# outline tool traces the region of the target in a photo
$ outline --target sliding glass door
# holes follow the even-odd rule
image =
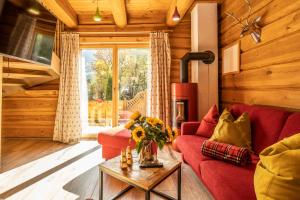
[[[128,121],[130,116],[133,112],[138,111],[142,113],[142,114],[146,114],[146,105],[147,96],[146,98],[147,86],[147,72],[149,64],[149,49],[125,48],[119,48],[118,51],[118,64],[119,80],[118,117],[118,125],[124,125]]]
[[[113,48],[103,48],[101,49],[83,49],[81,52],[82,62],[85,68],[87,85],[88,93],[88,122],[90,126],[112,127],[112,110],[112,87],[113,65]]]
[[[128,121],[131,114],[137,110],[145,114],[146,110],[147,71],[149,66],[149,48],[143,48],[127,47],[125,48],[114,45],[115,46],[104,48],[82,49],[81,52],[82,65],[85,69],[88,94],[88,118],[89,126],[106,127],[111,127],[123,125]]]

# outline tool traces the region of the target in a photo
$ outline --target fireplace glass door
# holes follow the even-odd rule
[[[175,100],[173,101],[172,112],[173,110],[172,117],[172,126],[178,128],[180,128],[182,123],[186,121],[187,121],[188,115],[188,101],[186,100]]]

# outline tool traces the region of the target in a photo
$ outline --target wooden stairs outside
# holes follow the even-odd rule
[[[8,96],[20,91],[25,90],[37,85],[59,78],[60,72],[60,60],[54,52],[52,55],[52,62],[50,66],[38,64],[31,63],[22,61],[4,58],[3,61],[3,86],[2,88],[3,92],[3,96]]]

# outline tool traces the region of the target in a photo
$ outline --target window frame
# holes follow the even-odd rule
[[[118,50],[122,48],[149,48],[150,50],[149,44],[99,44],[80,44],[80,51],[84,49],[95,49],[108,48],[112,49],[113,62],[112,67],[112,117],[112,127],[116,127],[118,124],[118,114],[119,94],[119,86],[118,81],[119,75],[118,56]]]

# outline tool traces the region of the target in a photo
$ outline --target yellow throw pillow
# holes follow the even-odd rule
[[[219,120],[223,120],[226,119],[227,120],[234,121],[234,117],[232,115],[227,109],[228,108],[225,108],[222,113],[220,117],[219,116]]]
[[[251,150],[251,128],[250,121],[249,117],[247,113],[243,113],[237,120],[234,120],[234,119],[230,112],[226,109],[225,109],[219,119],[219,121],[215,128],[214,132],[211,138],[209,139],[218,142],[225,143],[233,145],[240,147],[249,148],[247,149]]]
[[[258,200],[276,199],[285,200],[300,200],[300,133],[298,133],[266,148],[260,154],[260,160],[257,165],[254,177],[254,182],[255,192]]]

